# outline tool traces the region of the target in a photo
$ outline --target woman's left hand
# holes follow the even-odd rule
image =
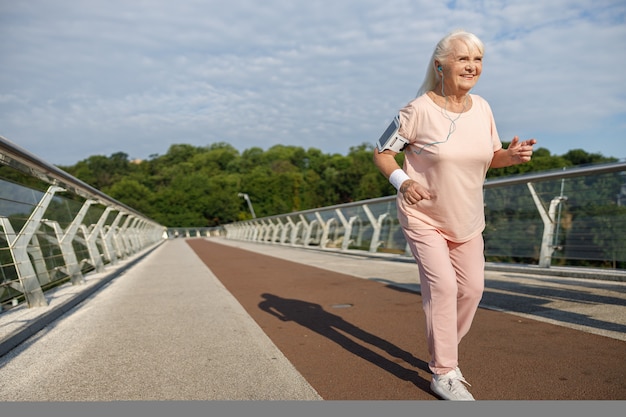
[[[533,151],[533,146],[538,142],[534,139],[530,139],[525,141],[520,142],[518,136],[515,136],[511,142],[507,149],[507,153],[511,160],[512,164],[518,164],[528,162],[531,160],[532,155]]]

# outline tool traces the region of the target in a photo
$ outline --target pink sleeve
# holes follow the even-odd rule
[[[487,101],[483,100],[486,107],[486,111],[487,111],[490,118],[491,128],[491,133],[492,137],[491,138],[493,147],[493,151],[496,152],[503,147],[500,139],[498,133],[494,117],[490,106]]]
[[[417,117],[414,118],[415,108],[409,104],[403,108],[399,112],[399,121],[400,125],[398,133],[411,142],[414,141],[417,135]]]

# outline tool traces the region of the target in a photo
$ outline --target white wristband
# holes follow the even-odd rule
[[[389,182],[399,191],[400,187],[404,181],[411,179],[410,178],[402,169],[398,168],[398,169],[394,170],[389,177]]]

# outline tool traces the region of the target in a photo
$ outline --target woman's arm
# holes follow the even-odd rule
[[[381,173],[388,179],[391,175],[396,169],[400,169],[400,167],[395,159],[396,153],[390,150],[385,150],[380,152],[375,148],[373,158],[374,163]]]
[[[379,170],[394,186],[397,190],[401,192],[405,201],[411,205],[423,199],[429,200],[431,196],[429,192],[417,182],[409,178],[407,174],[400,168],[395,158],[396,153],[388,150],[379,153],[378,149],[374,149],[373,161]]]
[[[529,162],[531,159],[533,151],[533,146],[538,142],[534,139],[531,139],[520,142],[519,137],[515,136],[507,149],[501,149],[495,152],[490,165],[490,168],[501,168],[518,164]]]

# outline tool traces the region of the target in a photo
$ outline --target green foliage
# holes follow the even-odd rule
[[[113,198],[135,209],[140,212],[147,214],[151,211],[151,203],[150,199],[152,195],[151,191],[146,185],[142,184],[137,180],[130,177],[125,177],[120,180],[107,189],[107,194]]]
[[[110,156],[94,155],[74,165],[60,168],[167,227],[185,227],[214,226],[251,218],[247,202],[237,194],[248,193],[257,217],[262,217],[391,195],[396,192],[372,162],[373,145],[367,143],[351,148],[347,155],[325,154],[318,149],[295,146],[275,145],[266,150],[255,147],[240,152],[229,144],[220,142],[201,147],[184,144],[172,144],[165,155],[151,155],[148,160],[130,161],[126,153],[118,152]],[[560,168],[574,165],[614,161],[597,154],[588,154],[580,150],[573,150],[562,156],[554,156],[546,149],[538,148],[531,163],[488,172],[489,177]],[[401,165],[403,161],[403,154],[398,154],[397,161]],[[509,196],[503,196],[503,205]]]

